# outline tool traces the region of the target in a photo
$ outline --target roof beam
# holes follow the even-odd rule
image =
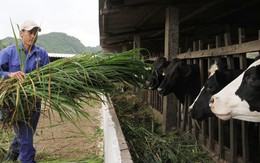
[[[171,4],[172,2],[173,1],[169,0],[160,1],[155,0],[153,1],[140,3],[124,5],[121,6],[116,8],[104,8],[100,9],[100,15],[104,15],[117,13],[118,12],[127,11],[131,10],[131,11],[142,8],[150,7],[165,6]]]
[[[254,1],[247,1],[241,5],[239,6],[241,7],[237,7],[233,9],[228,10],[228,11],[221,14],[210,19],[210,21],[215,21],[215,20],[220,18],[234,13],[239,11],[243,9],[251,6],[259,2],[258,0]]]
[[[162,6],[158,6],[160,7],[156,7],[156,9],[151,9],[149,13],[141,20],[143,21],[140,21],[136,27],[136,29],[139,29],[146,21],[147,23],[147,19],[148,20],[155,14],[164,7]]]
[[[201,7],[196,10],[188,15],[180,19],[180,23],[184,22],[185,21],[189,20],[198,15],[206,11],[210,8],[223,1],[221,0],[217,0],[219,1],[212,1]]]
[[[144,29],[140,30],[136,30],[134,29],[130,31],[130,29],[128,32],[124,32],[115,34],[108,34],[105,36],[104,37],[104,38],[119,37],[131,35],[138,34],[140,35],[152,32],[157,32],[162,31],[162,28],[157,27],[157,28]]]

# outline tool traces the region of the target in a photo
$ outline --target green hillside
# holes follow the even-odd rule
[[[92,52],[100,51],[101,50],[101,46],[91,47],[90,46],[86,47],[80,42],[80,40],[74,37],[68,35],[64,33],[54,32],[52,33],[40,35],[39,36],[36,44],[44,48],[50,53],[58,53],[75,54],[83,52],[93,53]],[[0,41],[0,49],[1,49],[8,46],[12,44],[14,44],[14,39],[10,37],[8,37]]]

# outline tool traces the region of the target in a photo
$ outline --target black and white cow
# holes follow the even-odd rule
[[[146,85],[149,89],[153,90],[157,89],[157,88],[160,84],[162,81],[164,77],[164,75],[163,75],[165,71],[165,70],[170,63],[170,62],[165,59],[167,58],[160,56],[162,57],[159,57],[154,61],[152,70],[150,75],[146,81]]]
[[[175,58],[172,61],[169,65],[166,70],[164,79],[163,80],[157,89],[159,93],[160,94],[165,96],[171,93],[174,93],[181,103],[184,103],[185,94],[190,94],[193,98],[197,96],[200,90],[200,78],[199,65],[197,64],[186,64],[183,60]]]
[[[258,59],[248,67],[245,71],[229,84],[219,92],[211,97],[209,104],[213,113],[218,117],[223,120],[227,120],[232,118],[242,120],[253,122],[260,122],[260,59]]]
[[[193,103],[189,108],[191,115],[192,118],[200,121],[206,119],[206,118],[215,116],[212,112],[209,106],[209,101],[212,96],[213,95],[218,92],[237,77],[244,71],[242,70],[230,70],[226,68],[227,66],[222,60],[218,59],[216,59],[213,64],[209,70],[209,76],[207,80],[205,82],[199,94],[196,98]]]

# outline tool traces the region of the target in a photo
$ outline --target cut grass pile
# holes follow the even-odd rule
[[[213,162],[207,154],[197,143],[193,141],[188,133],[184,133],[177,130],[164,134],[161,129],[161,125],[157,121],[153,115],[152,110],[149,106],[140,101],[139,99],[132,95],[126,95],[124,96],[116,96],[112,98],[113,103],[116,110],[121,127],[124,134],[129,147],[132,158],[135,163],[177,163],[206,163]]]

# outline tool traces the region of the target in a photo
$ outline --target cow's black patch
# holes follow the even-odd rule
[[[245,71],[242,81],[238,89],[235,93],[243,100],[247,101],[250,107],[251,112],[252,111],[256,111],[260,112],[260,65],[256,65],[258,66],[254,66]]]
[[[183,60],[175,58],[169,65],[166,70],[166,74],[163,80],[157,89],[159,93],[163,95],[167,95],[171,93],[174,93],[179,100],[183,103],[185,94],[190,94],[193,98],[196,97],[199,92],[200,88],[200,78],[199,67],[197,64],[193,65],[187,65]]]

